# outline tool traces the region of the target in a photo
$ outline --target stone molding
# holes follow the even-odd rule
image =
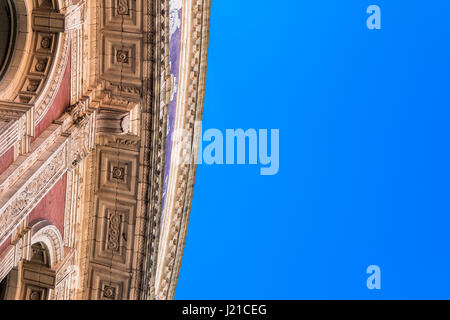
[[[155,299],[173,299],[182,259],[188,223],[194,183],[200,133],[201,128],[195,126],[196,121],[201,121],[202,116],[206,73],[207,55],[209,28],[210,0],[183,0],[183,19],[181,32],[182,36],[181,43],[183,43],[181,54],[177,107],[174,131],[182,131],[184,135],[181,140],[174,140],[172,148],[172,155],[166,199],[164,210],[164,219],[161,226],[161,232],[158,256],[158,265],[156,274]]]
[[[71,170],[79,164],[88,154],[93,147],[93,123],[95,118],[91,115],[73,116],[65,114],[45,131],[31,144],[30,153],[20,156],[0,177],[1,181],[0,186],[0,245],[4,241],[14,228],[18,224],[25,218],[67,170]]]
[[[64,255],[64,246],[63,242],[62,237],[59,231],[55,226],[44,220],[37,222],[37,223],[31,227],[31,234],[32,232],[31,241],[31,245],[40,242],[44,243],[48,249],[50,262],[50,266],[53,267],[59,263],[62,259]]]
[[[21,260],[26,259],[30,259],[31,255],[31,230],[26,226],[26,222],[22,222],[15,230],[11,237],[11,242],[7,249],[0,256],[0,279],[3,279],[12,269],[18,265]]]
[[[148,63],[148,70],[143,71],[147,74],[143,103],[142,130],[141,158],[142,168],[140,175],[143,182],[139,191],[139,210],[146,216],[147,224],[145,231],[145,239],[142,263],[141,299],[154,299],[154,290],[160,227],[164,181],[164,171],[168,117],[168,109],[170,101],[171,84],[170,77],[170,61],[169,42],[170,38],[169,15],[169,0],[155,1],[153,8],[155,20],[153,24],[155,30],[148,41],[154,45],[147,47],[146,58],[149,62],[153,60],[153,64]]]
[[[33,107],[27,104],[14,102],[0,101],[0,128],[0,153],[1,156],[12,147],[15,147],[15,154],[28,152],[29,148],[29,143],[30,137],[34,135],[34,118]]]
[[[20,179],[7,189],[4,189],[0,195],[0,244],[6,239],[20,222],[24,220],[31,211],[48,192],[68,168],[68,147],[67,138],[61,136],[56,139],[54,144],[47,151],[40,154],[33,166],[25,170]]]

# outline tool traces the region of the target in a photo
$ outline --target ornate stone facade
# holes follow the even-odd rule
[[[202,115],[207,56],[210,0],[8,0],[17,19],[14,49],[0,81],[0,299],[170,299],[174,296],[185,240],[194,183],[199,130],[194,124]],[[172,132],[182,129],[186,134],[182,143],[172,138]]]

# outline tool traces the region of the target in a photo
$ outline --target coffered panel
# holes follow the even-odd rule
[[[135,205],[112,198],[113,199],[97,199],[98,204],[95,237],[96,241],[93,250],[93,262],[99,263],[105,265],[114,264],[115,268],[119,268],[126,269],[131,267],[133,243],[133,238],[135,227]]]
[[[130,274],[126,272],[121,272],[110,268],[95,264],[92,264],[90,272],[91,281],[92,285],[89,299],[102,300],[125,300],[129,298],[130,278]]]
[[[142,33],[142,0],[103,0],[103,4],[104,8],[102,14],[102,27],[109,30],[121,31],[135,33]]]
[[[105,149],[100,150],[99,169],[99,193],[106,196],[111,195],[118,198],[130,198],[134,200],[136,196],[137,174],[137,157],[134,153],[130,152]]]
[[[123,37],[119,33],[109,32],[102,35],[102,53],[103,57],[102,72],[102,77],[107,80],[119,83],[141,85],[142,73],[141,69],[142,55],[141,49],[142,47],[142,38],[138,36]]]

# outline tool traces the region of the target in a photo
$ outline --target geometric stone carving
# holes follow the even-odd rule
[[[41,73],[44,72],[48,63],[48,58],[46,57],[41,58],[39,57],[35,57],[35,62],[33,63],[35,66],[34,70],[37,72]]]
[[[39,43],[40,45],[40,49],[37,50],[38,52],[42,50],[47,50],[51,48],[52,40],[53,42],[53,37],[49,35],[40,35],[41,39]]]
[[[91,266],[90,274],[91,282],[91,290],[88,298],[96,300],[125,300],[129,298],[130,280],[130,273],[95,264]]]
[[[110,150],[102,147],[99,157],[99,168],[101,168],[99,175],[99,181],[98,190],[100,194],[117,196],[124,199],[130,198],[134,200],[136,196],[137,178],[137,155],[135,155],[130,151],[125,151],[119,152],[116,150]]]
[[[22,93],[36,93],[41,83],[41,79],[32,78],[28,78],[25,82],[24,87],[24,89],[22,89]]]
[[[108,30],[121,31],[132,33],[138,33],[142,32],[142,0],[103,0],[105,10],[102,16],[102,27]]]
[[[124,227],[123,223],[124,217],[123,213],[116,210],[112,210],[108,212],[106,221],[107,225],[106,232],[107,237],[106,240],[106,249],[111,251],[120,252],[121,243],[120,245],[122,235],[125,239],[125,234],[123,231]]]
[[[113,178],[119,180],[124,181],[125,179],[125,168],[123,167],[113,167]]]
[[[189,5],[183,7],[183,15],[182,30],[191,30],[191,32],[182,32],[180,59],[180,72],[187,76],[181,77],[178,83],[178,103],[180,107],[175,116],[175,127],[170,130],[183,130],[186,134],[190,143],[179,145],[175,142],[172,146],[171,162],[168,174],[169,179],[165,202],[158,253],[158,265],[156,273],[155,292],[155,297],[161,299],[168,299],[173,298],[180,269],[188,223],[195,176],[195,166],[199,143],[199,129],[194,123],[201,119],[204,94],[207,57],[209,10],[209,1],[199,0],[188,1]]]
[[[104,32],[102,36],[102,53],[105,58],[103,59],[102,72],[102,78],[118,84],[136,85],[138,88],[142,85],[141,81],[142,77],[141,59],[142,43],[142,36],[131,34],[124,38],[117,32]]]
[[[95,229],[95,241],[92,260],[93,262],[105,265],[112,263],[119,268],[126,269],[131,267],[132,260],[133,240],[135,228],[135,205],[122,201],[118,201],[114,198],[108,199],[98,199],[96,224]]]
[[[130,51],[128,50],[117,50],[116,53],[116,59],[117,63],[122,63],[127,64],[129,63],[129,59]]]
[[[103,292],[103,297],[109,299],[116,299],[116,288],[117,287],[113,286],[104,285],[102,290]]]

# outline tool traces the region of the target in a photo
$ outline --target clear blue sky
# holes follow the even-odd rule
[[[197,175],[188,236],[176,295],[176,299],[335,299],[450,298],[450,27],[449,23],[450,1],[312,0],[263,1],[249,0],[212,0],[212,7],[208,72],[203,128],[280,129],[280,171],[276,176],[260,176],[258,165],[199,165]],[[366,26],[366,8],[372,4],[380,5],[382,15],[382,29],[370,31]],[[366,288],[366,268],[371,264],[380,265],[382,289],[371,291]]]

